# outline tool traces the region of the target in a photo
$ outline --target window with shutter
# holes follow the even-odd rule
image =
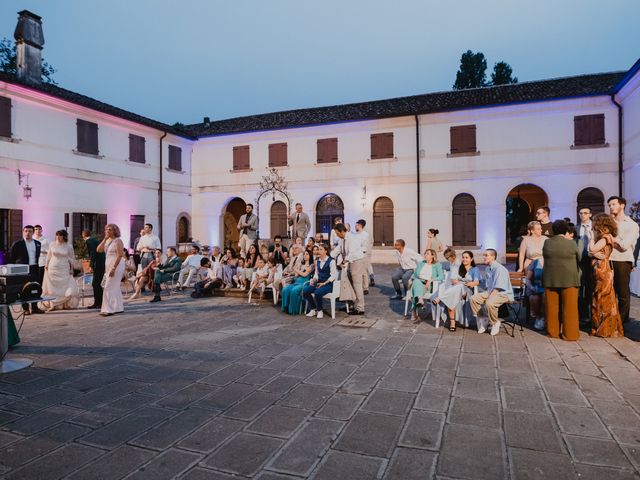
[[[12,134],[11,127],[11,99],[7,97],[0,96],[0,136],[3,137],[11,138]]]
[[[452,154],[477,153],[476,138],[476,125],[466,125],[462,126],[450,127],[450,153]]]
[[[371,134],[371,159],[381,159],[392,158],[394,157],[393,142],[393,133],[381,133],[377,134]]]
[[[144,164],[145,162],[145,143],[146,141],[144,137],[131,134],[129,136],[129,161]]]
[[[574,146],[596,146],[605,144],[605,137],[604,114],[596,114],[592,115],[582,115],[574,117]]]
[[[286,143],[279,143],[275,144],[269,144],[269,167],[282,167],[288,165],[287,152],[288,148]]]
[[[77,119],[77,152],[95,155],[99,155],[98,144],[98,124],[79,119]]]
[[[338,138],[329,138],[327,139],[321,139],[317,140],[317,163],[338,163]]]
[[[181,148],[173,145],[169,145],[168,149],[169,153],[169,157],[168,168],[171,170],[182,171],[182,167]]]
[[[250,147],[247,145],[243,146],[239,146],[233,147],[233,170],[235,171],[250,170]]]

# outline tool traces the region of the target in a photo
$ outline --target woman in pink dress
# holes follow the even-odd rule
[[[97,252],[106,252],[105,275],[103,282],[104,294],[100,316],[109,316],[115,313],[120,313],[124,311],[123,300],[121,289],[121,281],[125,270],[124,249],[119,227],[114,224],[108,224],[105,228],[105,235],[102,241],[97,248]]]

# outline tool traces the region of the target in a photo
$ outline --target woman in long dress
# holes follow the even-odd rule
[[[458,322],[468,327],[469,312],[464,312],[464,307],[467,299],[473,295],[473,288],[479,285],[480,279],[480,273],[474,262],[472,251],[464,251],[462,255],[462,264],[457,266],[457,268],[452,268],[444,292],[434,300],[436,304],[440,302],[446,306],[450,323],[449,330],[456,331],[456,314],[458,317]]]
[[[617,235],[617,226],[615,222],[609,215],[603,213],[595,216],[592,220],[594,236],[590,241],[589,252],[593,257],[592,263],[595,281],[591,306],[592,322],[591,335],[603,337],[624,336],[623,328],[613,284],[614,275],[609,259],[613,249],[613,237]]]
[[[105,228],[105,235],[102,241],[97,248],[97,252],[106,252],[104,290],[102,306],[100,315],[105,316],[109,316],[115,313],[120,313],[124,311],[123,300],[121,289],[121,281],[125,270],[124,251],[124,246],[122,241],[119,227],[114,224],[108,224]]]
[[[298,315],[300,312],[300,308],[302,301],[302,291],[304,283],[310,280],[314,271],[314,264],[312,260],[312,253],[310,250],[306,249],[303,254],[303,259],[298,268],[296,268],[294,272],[295,278],[294,282],[285,286],[282,291],[282,299],[281,310],[291,315]]]
[[[55,241],[50,244],[45,263],[45,271],[43,283],[43,296],[48,297],[55,297],[53,301],[43,302],[43,305],[47,311],[51,311],[55,309],[72,309],[77,307],[79,300],[79,290],[73,276],[73,267],[75,260],[75,254],[73,248],[68,242],[68,233],[64,230],[57,230],[55,237]]]

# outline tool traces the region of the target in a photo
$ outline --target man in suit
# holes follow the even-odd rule
[[[39,259],[41,251],[41,243],[33,238],[34,228],[31,224],[23,227],[23,238],[15,242],[10,249],[9,256],[11,263],[29,265],[29,281],[38,282],[39,278]],[[38,307],[36,303],[32,303],[31,312],[29,310],[29,304],[25,302],[22,306],[25,314],[35,313],[43,313]]]
[[[101,309],[103,296],[103,291],[102,282],[105,272],[105,252],[97,252],[97,247],[100,243],[100,240],[91,236],[91,232],[88,230],[82,230],[82,238],[84,239],[88,252],[90,260],[90,267],[93,274],[92,286],[94,301],[92,305],[87,308],[90,309]]]
[[[159,265],[155,273],[154,280],[154,298],[149,302],[152,303],[161,301],[160,290],[161,283],[166,282],[171,280],[176,272],[180,272],[182,263],[181,259],[177,255],[177,250],[173,247],[167,247],[167,259],[165,263]]]
[[[237,225],[237,228],[240,233],[239,244],[240,252],[240,256],[245,257],[250,245],[255,243],[257,237],[258,223],[258,218],[253,212],[253,204],[246,204],[246,213],[242,215]]]
[[[586,325],[590,325],[591,319],[591,304],[593,292],[593,269],[591,265],[591,258],[588,252],[590,239],[593,237],[592,222],[592,212],[589,206],[579,208],[579,222],[576,229],[577,233],[576,240],[581,257],[579,266],[580,268],[580,284],[578,305],[581,322]]]
[[[288,216],[288,224],[292,229],[292,239],[299,237],[306,239],[311,227],[309,216],[303,211],[302,203],[296,203],[295,207],[296,213]]]

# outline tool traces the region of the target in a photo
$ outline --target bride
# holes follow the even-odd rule
[[[55,297],[52,301],[42,302],[48,312],[55,309],[71,309],[77,307],[79,300],[79,293],[77,285],[73,277],[73,266],[75,259],[74,251],[72,247],[68,242],[68,233],[64,230],[57,230],[55,237],[55,241],[51,243],[48,252],[45,265],[45,271],[43,283],[43,296],[48,297]]]

